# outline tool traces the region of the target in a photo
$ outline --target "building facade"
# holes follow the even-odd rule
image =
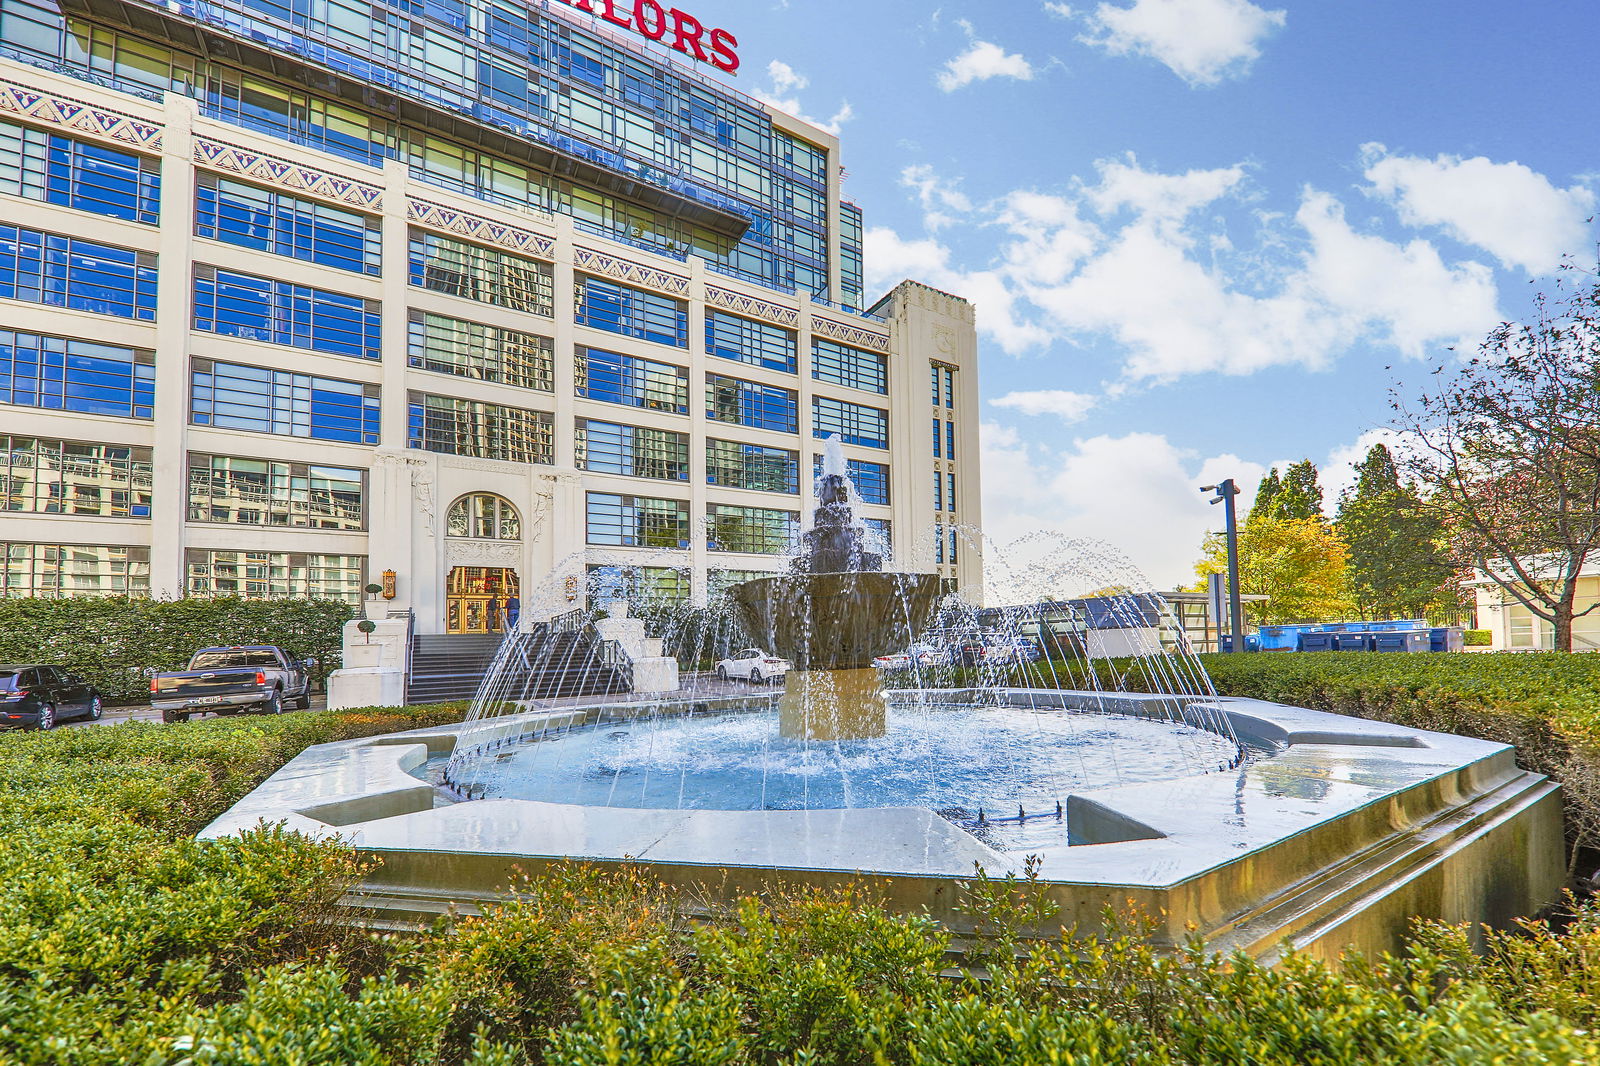
[[[812,477],[827,437],[839,437],[869,525],[900,569],[935,571],[976,599],[982,562],[965,531],[980,526],[974,312],[962,299],[907,281],[868,308],[862,288],[860,211],[840,199],[837,138],[703,76],[688,60],[569,5],[486,1],[340,5],[335,0],[149,4],[139,0],[0,0],[0,499],[0,593],[360,597],[362,585],[393,576],[393,607],[413,609],[419,633],[492,630],[496,605],[515,592],[529,610],[558,610],[621,585],[667,600],[702,600],[727,583],[778,569],[812,503]]]

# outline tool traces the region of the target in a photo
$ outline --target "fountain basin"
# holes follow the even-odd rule
[[[1095,929],[1103,907],[1134,903],[1160,919],[1159,937],[1176,946],[1191,923],[1217,947],[1271,959],[1284,943],[1330,958],[1349,945],[1368,951],[1395,950],[1412,915],[1503,925],[1554,900],[1564,879],[1559,793],[1553,782],[1518,768],[1508,746],[1252,700],[1157,697],[1005,689],[995,699],[1159,718],[1178,712],[1200,726],[1220,715],[1240,737],[1281,746],[1279,753],[1231,771],[1073,792],[1065,805],[1071,839],[1036,848],[1041,889],[1062,905],[1054,926]],[[976,862],[993,877],[1023,871],[1024,852],[1001,852],[928,809],[908,807],[832,810],[647,810],[503,799],[458,804],[417,776],[430,760],[453,749],[460,726],[308,748],[205,830],[202,837],[223,837],[268,821],[343,838],[380,863],[356,898],[396,921],[422,921],[450,906],[466,908],[504,892],[517,873],[568,860],[649,863],[654,876],[712,904],[772,887],[836,885],[871,875],[890,907],[931,914],[959,931],[965,920],[959,905]],[[497,722],[506,740],[572,724],[576,712],[532,713]]]

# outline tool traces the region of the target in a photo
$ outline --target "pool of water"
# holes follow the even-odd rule
[[[781,738],[776,712],[678,713],[584,727],[526,744],[488,762],[476,777],[488,796],[621,808],[749,810],[910,807],[929,808],[970,829],[978,828],[980,810],[986,823],[1019,815],[1049,820],[1068,794],[1086,789],[1175,778],[1218,768],[1234,758],[1238,748],[1225,737],[1174,723],[1055,709],[962,705],[909,705],[890,708],[885,737],[825,742]]]

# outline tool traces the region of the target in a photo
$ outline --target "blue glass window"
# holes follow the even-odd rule
[[[651,410],[688,414],[688,371],[681,367],[632,356],[579,346],[575,351],[575,392],[579,397]]]
[[[955,428],[953,422],[947,421],[945,424],[945,437],[946,443],[945,454],[944,458],[952,460],[956,458],[955,439]]]
[[[0,402],[55,410],[146,419],[153,418],[154,354],[95,342],[4,330],[0,330]]]
[[[376,360],[381,356],[380,305],[373,301],[214,267],[196,266],[194,286],[194,329],[346,356]]]
[[[881,553],[886,563],[893,560],[892,528],[891,521],[887,519],[864,517],[862,520],[867,532],[867,549]]]
[[[941,421],[939,418],[935,417],[931,419],[932,439],[932,452],[934,457],[938,458],[942,458]]]
[[[847,473],[861,501],[869,504],[886,505],[890,504],[889,482],[890,474],[888,465],[849,457],[846,461]],[[813,477],[821,477],[822,455],[814,455]],[[936,501],[935,510],[940,509]],[[936,477],[936,496],[938,486]]]
[[[706,417],[711,420],[790,433],[798,432],[798,401],[796,392],[779,387],[763,385],[739,379],[708,373],[706,377]]]
[[[859,349],[818,338],[813,340],[812,378],[882,394],[887,394],[887,356]]]
[[[123,317],[154,320],[157,273],[155,254],[12,226],[0,225],[0,297]]]
[[[580,324],[611,332],[678,347],[687,347],[687,304],[683,301],[599,278],[580,276],[575,285],[576,321]]]
[[[379,440],[379,389],[377,385],[203,359],[194,359],[191,377],[191,419],[192,424],[342,442],[376,444]]]
[[[689,544],[690,528],[688,503],[679,500],[640,497],[591,492],[587,494],[586,539],[589,544],[635,547],[686,548]]]
[[[888,413],[880,409],[825,397],[813,397],[813,435],[821,440],[836,434],[843,443],[867,447],[888,448]]]
[[[53,133],[0,122],[0,192],[52,203],[115,218],[154,225],[159,222],[159,161]]]
[[[793,494],[799,493],[799,455],[796,451],[737,442],[707,439],[707,483],[730,487]]]
[[[709,354],[769,369],[795,373],[797,368],[796,335],[793,331],[777,326],[708,309],[706,313],[706,349]]]
[[[577,469],[667,480],[686,481],[689,476],[689,435],[666,430],[631,426],[578,418],[575,427],[576,448],[575,463]]]
[[[375,275],[381,273],[381,223],[362,214],[202,172],[196,180],[196,235],[346,270]]]
[[[934,500],[934,507],[935,511],[940,511],[944,509],[944,505],[943,474],[935,469],[933,476]]]

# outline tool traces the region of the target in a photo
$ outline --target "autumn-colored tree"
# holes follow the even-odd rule
[[[1335,530],[1349,550],[1348,582],[1352,601],[1364,618],[1424,617],[1437,614],[1453,615],[1460,607],[1460,591],[1455,581],[1455,567],[1446,547],[1444,527],[1438,515],[1426,508],[1414,489],[1402,483],[1392,454],[1383,443],[1374,444],[1356,468],[1357,480],[1339,499]]]
[[[1264,602],[1245,602],[1247,620],[1257,625],[1326,620],[1343,615],[1351,608],[1345,594],[1348,553],[1344,544],[1320,518],[1253,517],[1239,532],[1240,592],[1247,594],[1264,594],[1270,598]],[[1211,573],[1227,573],[1225,538],[1219,533],[1206,538],[1196,570],[1202,581]]]
[[[1590,275],[1554,305],[1541,293],[1531,323],[1504,323],[1489,333],[1477,356],[1464,364],[1440,364],[1433,369],[1435,383],[1415,399],[1395,398],[1396,425],[1415,442],[1402,466],[1422,489],[1422,500],[1447,527],[1465,561],[1554,628],[1554,648],[1570,652],[1574,618],[1596,609],[1575,610],[1579,573],[1590,553],[1600,547],[1600,289]]]

